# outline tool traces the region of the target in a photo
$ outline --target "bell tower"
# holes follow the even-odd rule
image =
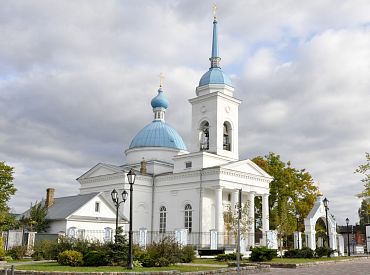
[[[191,152],[204,151],[235,160],[239,160],[238,141],[238,108],[241,101],[233,97],[233,93],[234,89],[228,76],[221,70],[218,43],[218,33],[217,20],[215,15],[213,23],[213,29],[212,50],[210,60],[211,66],[207,72],[203,75],[196,90],[196,97],[189,100],[192,105],[192,133]]]

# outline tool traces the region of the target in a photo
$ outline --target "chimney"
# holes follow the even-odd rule
[[[55,189],[53,188],[47,188],[46,192],[46,196],[45,207],[48,208],[53,205],[54,201],[54,195]]]
[[[140,172],[141,174],[146,175],[147,171],[147,163],[143,157],[143,160],[141,161]]]

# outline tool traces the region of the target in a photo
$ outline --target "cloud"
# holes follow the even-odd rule
[[[165,118],[183,137],[188,145],[190,140],[191,107],[187,100],[195,96],[195,89],[202,74],[208,69],[211,44],[212,1],[116,1],[51,1],[8,1],[0,10],[0,111],[0,158],[15,167],[17,195],[11,202],[16,211],[24,210],[30,203],[43,197],[46,187],[55,186],[57,196],[77,193],[79,187],[75,179],[98,162],[120,164],[124,162],[124,151],[136,133],[153,119],[149,100],[157,93],[159,72],[165,73],[164,91],[171,102]],[[291,160],[294,167],[306,168],[321,185],[321,189],[331,202],[331,208],[338,217],[356,219],[356,210],[360,202],[353,196],[362,189],[359,176],[352,173],[364,158],[364,152],[369,150],[370,131],[367,126],[370,115],[368,106],[370,85],[369,1],[312,1],[301,3],[290,1],[232,1],[220,1],[217,15],[219,23],[221,63],[225,72],[232,76],[235,87],[235,97],[243,100],[240,110],[240,152],[243,157],[252,157],[273,151],[280,154],[284,160]]]

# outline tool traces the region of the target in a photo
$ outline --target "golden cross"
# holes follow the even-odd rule
[[[213,13],[215,19],[216,17],[217,6],[215,3],[213,6]]]
[[[160,87],[162,87],[164,78],[164,76],[162,72],[159,74],[160,82]]]

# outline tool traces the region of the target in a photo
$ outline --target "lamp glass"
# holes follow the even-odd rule
[[[128,193],[125,189],[122,193],[122,198],[124,203],[126,201],[128,196]]]
[[[128,181],[130,184],[134,184],[136,175],[133,170],[134,169],[130,169],[130,170],[127,174]]]
[[[118,192],[114,189],[111,193],[112,200],[115,202],[117,201],[118,197]]]
[[[348,226],[349,222],[349,218],[346,218],[346,223]]]
[[[329,202],[326,197],[325,197],[323,201],[323,203],[326,209],[328,206],[328,202]]]

